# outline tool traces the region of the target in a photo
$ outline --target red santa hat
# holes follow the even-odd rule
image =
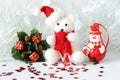
[[[64,18],[65,14],[64,12],[59,9],[55,9],[49,6],[43,6],[42,8],[41,6],[41,10],[40,8],[41,12],[43,12],[45,14],[46,18],[45,22],[47,26],[54,26],[57,22],[58,21],[62,18]]]
[[[91,28],[90,34],[101,34],[100,30],[99,29],[100,25],[101,26],[99,23],[95,23],[89,27]]]
[[[51,14],[52,13],[54,12],[54,9],[50,7],[46,6],[44,6],[41,8],[41,12],[45,12],[43,13],[47,16],[45,17],[49,17]]]

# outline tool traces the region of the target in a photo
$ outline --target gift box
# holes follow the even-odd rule
[[[24,50],[24,45],[22,41],[17,41],[16,44],[16,50]]]
[[[37,34],[36,35],[32,37],[32,41],[36,44],[40,42],[41,41],[41,37]]]
[[[32,62],[35,62],[41,57],[37,54],[39,53],[34,52],[28,57],[30,58]]]

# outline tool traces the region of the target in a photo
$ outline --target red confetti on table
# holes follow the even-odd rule
[[[15,71],[20,72],[21,72],[26,69],[24,67],[20,67],[20,68],[15,70]]]
[[[55,78],[55,74],[53,73],[48,74],[50,75],[50,78]]]
[[[28,69],[28,71],[38,76],[39,74],[40,76],[40,71],[38,71],[34,68],[36,67],[29,66]]]
[[[79,71],[80,69],[81,68],[76,68],[75,72],[76,71]]]
[[[41,64],[44,66],[49,66],[45,63]]]
[[[74,79],[80,79],[78,77],[74,77]]]
[[[53,69],[53,67],[48,68],[51,69]]]
[[[59,67],[57,67],[57,69],[62,69]]]
[[[100,68],[104,68],[104,66],[100,66]]]
[[[63,77],[58,77],[59,79],[63,79]]]
[[[5,64],[1,65],[4,66],[8,66]]]
[[[46,80],[48,77],[52,79],[55,78],[53,79],[59,80],[59,79],[63,80],[64,77],[58,74],[63,72],[66,74],[64,75],[69,75],[70,78],[74,80],[75,79],[81,79],[79,77],[79,73],[84,72],[88,73],[86,72],[90,69],[86,67],[88,67],[87,64],[83,64],[80,66],[70,66],[65,68],[63,67],[58,66],[58,63],[52,64],[52,66],[50,66],[46,63],[45,62],[40,64],[42,64],[42,67],[46,67],[46,71],[43,71],[40,67],[40,71],[38,71],[34,65],[34,63],[28,63],[28,65],[26,65],[26,68],[22,67],[18,67],[18,69],[14,69],[16,70],[14,71],[21,72],[25,70],[28,70],[31,74],[32,72],[34,76],[35,77],[31,76],[28,77],[34,80],[36,78],[39,80]],[[98,72],[97,76],[100,77],[102,77],[104,74],[103,75],[104,71],[104,67],[105,66],[101,65],[97,68],[99,69]],[[0,76],[9,76],[13,74],[12,70],[11,72],[2,72],[1,71]],[[4,66],[6,66],[6,64],[1,65]],[[93,76],[95,76],[94,74]],[[52,71],[49,71],[50,70]]]
[[[68,69],[64,68],[61,68],[61,71],[66,71]]]
[[[94,62],[93,65],[95,65],[99,64],[99,62]]]
[[[12,80],[17,80],[17,78],[13,78]]]
[[[34,64],[32,62],[28,64],[30,65],[30,66]]]
[[[83,64],[83,66],[87,66],[87,64]]]
[[[58,66],[58,63],[53,63],[55,64],[51,64],[54,66]]]
[[[89,69],[84,69],[83,72],[87,72],[88,70]]]
[[[97,76],[101,77],[104,76],[100,74]]]
[[[42,80],[47,80],[44,78],[40,77],[37,79]]]
[[[2,72],[0,75],[1,76],[9,76],[13,74],[13,72]]]
[[[35,77],[32,76],[29,78],[33,79]]]
[[[85,67],[82,67],[82,69],[85,69]]]
[[[70,75],[75,75],[72,73],[70,73]]]
[[[45,76],[48,74],[46,73],[42,74]]]
[[[59,72],[57,69],[55,72]]]
[[[99,71],[100,73],[104,73],[104,71]]]

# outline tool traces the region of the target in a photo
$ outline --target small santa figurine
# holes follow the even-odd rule
[[[87,45],[86,44],[84,48],[83,46],[83,50],[82,50],[85,55],[88,56],[91,61],[94,62],[98,63],[100,61],[105,57],[106,51],[107,46],[109,41],[109,37],[106,45],[106,47],[104,44],[102,38],[101,33],[99,29],[99,28],[101,25],[102,24],[95,23],[94,24],[90,26],[91,30],[89,34],[90,34],[89,37],[89,39]]]

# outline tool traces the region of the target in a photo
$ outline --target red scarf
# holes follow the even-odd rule
[[[64,57],[65,52],[66,53],[69,53],[71,55],[72,54],[72,50],[71,45],[68,39],[67,38],[68,32],[65,32],[61,31],[59,32],[55,32],[56,44],[55,42],[54,49],[58,51],[59,51],[62,57]]]
[[[63,61],[64,65],[64,66],[72,64],[71,63],[71,61],[69,56],[72,54],[72,49],[70,41],[67,39],[67,35],[71,32],[67,32],[59,31],[61,32],[56,32],[54,33],[55,35],[56,42],[54,46],[54,49],[58,51],[59,51]],[[70,31],[73,32],[75,31]]]

